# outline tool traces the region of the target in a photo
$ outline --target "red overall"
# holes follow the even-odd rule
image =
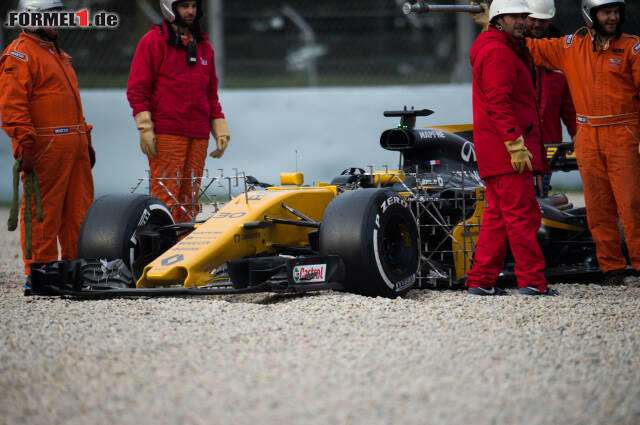
[[[537,71],[537,90],[539,102],[542,134],[542,140],[544,144],[556,144],[562,142],[562,129],[561,122],[564,123],[570,136],[573,137],[576,133],[576,113],[566,79],[562,72],[549,70],[538,66]]]
[[[143,111],[150,111],[156,135],[156,157],[148,160],[152,179],[151,193],[167,204],[177,222],[193,221],[199,211],[198,200],[200,179],[203,173],[207,153],[211,119],[224,118],[218,96],[218,80],[215,68],[214,52],[205,34],[201,32],[195,36],[197,47],[196,65],[187,65],[186,40],[176,43],[176,33],[164,20],[160,26],[154,26],[140,41],[133,59],[127,90],[127,95],[134,116]]]
[[[532,174],[526,172],[522,174],[513,173],[485,178],[487,206],[482,217],[481,229],[474,257],[474,264],[467,277],[467,287],[493,287],[496,279],[503,268],[508,242],[515,260],[515,273],[519,287],[535,286],[543,293],[547,288],[546,280],[543,274],[545,263],[535,235],[541,224],[541,211],[532,186]]]
[[[471,50],[471,63],[473,67],[473,89],[474,143],[480,175],[485,181],[488,204],[483,216],[478,244],[474,256],[474,264],[467,277],[467,287],[492,287],[503,267],[508,241],[516,262],[515,271],[519,287],[535,286],[541,291],[546,291],[546,280],[543,273],[545,262],[535,236],[541,221],[540,208],[535,197],[532,172],[516,173],[513,168],[504,142],[516,140],[520,136],[524,136],[526,146],[533,156],[531,162],[535,173],[545,172],[546,160],[542,143],[530,57],[525,46],[506,33],[491,28],[478,36]]]

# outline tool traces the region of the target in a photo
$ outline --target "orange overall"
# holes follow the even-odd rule
[[[594,45],[592,31],[583,28],[574,34],[558,39],[528,39],[527,43],[536,64],[551,69],[561,69],[567,78],[577,115],[576,154],[583,184],[589,227],[595,241],[599,266],[603,272],[623,270],[627,265],[621,249],[621,235],[618,223],[621,219],[632,265],[640,272],[640,193],[637,189],[637,183],[640,179],[640,37],[624,34],[619,38],[613,38],[603,46]]]
[[[67,54],[57,50],[54,44],[23,33],[7,47],[0,58],[0,114],[3,129],[12,140],[14,156],[18,158],[22,156],[22,147],[33,145],[35,161],[34,169],[39,179],[44,221],[40,222],[34,220],[32,226],[32,260],[27,260],[24,256],[25,231],[23,222],[20,226],[24,261],[26,272],[30,275],[30,262],[46,262],[59,260],[58,241],[61,248],[60,259],[76,259],[78,234],[85,214],[93,200],[93,184],[89,155],[87,131],[91,130],[84,119],[76,76]],[[35,218],[35,205],[25,206],[23,197],[22,209],[31,207]]]
[[[208,139],[199,139],[167,134],[156,134],[156,158],[149,158],[150,172],[153,177],[151,184],[151,193],[165,203],[172,213],[175,222],[184,222],[195,221],[200,209],[198,197],[200,192],[200,184],[207,154]]]

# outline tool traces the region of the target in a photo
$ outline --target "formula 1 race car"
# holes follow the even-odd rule
[[[478,173],[470,125],[415,128],[416,117],[432,115],[430,110],[409,110],[387,111],[384,116],[401,118],[398,127],[384,131],[379,139],[382,148],[401,153],[398,170],[368,170],[356,167],[345,170],[329,182],[312,187],[304,186],[302,173],[282,173],[280,187],[262,184],[250,176],[240,175],[245,191],[233,198],[204,221],[176,224],[168,207],[154,197],[136,193],[105,195],[96,200],[86,214],[79,237],[78,260],[32,264],[32,290],[33,294],[73,295],[87,297],[182,294],[223,294],[264,291],[281,292],[301,292],[328,289],[341,290],[372,296],[397,297],[412,288],[454,287],[463,284],[471,266],[485,206],[484,187]],[[564,194],[538,198],[543,217],[538,239],[546,260],[548,277],[570,281],[577,276],[599,272],[593,242],[587,226],[585,208],[573,208]],[[571,171],[577,168],[571,144],[552,145],[550,163],[553,170]],[[501,280],[513,278],[513,260],[508,254]]]

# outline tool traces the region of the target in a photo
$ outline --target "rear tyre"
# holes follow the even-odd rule
[[[175,238],[161,238],[157,241],[146,240],[138,234],[137,230],[140,226],[151,225],[163,226],[170,225],[174,223],[171,213],[165,205],[156,198],[142,194],[108,194],[96,199],[85,215],[79,235],[78,248],[78,258],[91,259],[95,258],[111,260],[122,259],[131,270],[135,280],[139,278],[145,266],[176,242]]]
[[[418,230],[416,221],[406,201],[399,194],[387,189],[362,189],[341,194],[330,203],[325,211],[320,229],[319,250],[322,255],[336,254],[340,256],[345,264],[346,272],[343,284],[347,291],[369,296],[380,296],[392,298],[405,294],[415,283],[420,253]]]

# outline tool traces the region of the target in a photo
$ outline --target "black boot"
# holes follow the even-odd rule
[[[609,286],[617,286],[624,285],[624,273],[621,271],[612,270],[614,271],[609,271],[605,272],[602,281],[602,285]]]
[[[32,288],[31,283],[32,285],[31,276],[27,276],[26,281],[23,287],[24,289],[24,295],[27,296],[31,296],[32,294]]]
[[[528,287],[523,287],[519,288],[519,294],[523,295],[532,296],[557,296],[560,294],[557,290],[547,287],[544,292],[539,290],[537,286],[530,286]]]
[[[468,293],[472,295],[485,296],[504,296],[509,294],[506,291],[500,288],[494,287],[488,288],[478,287],[468,288]]]

